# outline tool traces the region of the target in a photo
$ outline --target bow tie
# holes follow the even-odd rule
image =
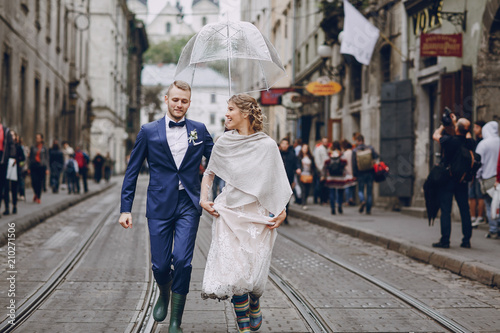
[[[176,126],[181,127],[185,126],[186,121],[185,123],[185,121],[177,122],[170,121],[169,124],[169,128],[176,127]]]

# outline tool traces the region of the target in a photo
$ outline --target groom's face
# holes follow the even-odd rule
[[[183,118],[187,111],[190,105],[190,98],[191,94],[190,91],[181,90],[175,86],[173,86],[170,91],[169,94],[165,96],[165,103],[167,104],[169,117],[175,121],[179,121]]]

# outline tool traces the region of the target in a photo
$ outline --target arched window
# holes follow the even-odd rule
[[[168,22],[166,24],[166,33],[169,34],[171,33],[171,24],[172,23]]]
[[[202,26],[205,26],[207,23],[207,19],[204,15],[204,17],[202,17]]]
[[[390,45],[387,45],[383,46],[380,52],[381,74],[381,81],[384,82],[390,82],[391,80],[391,47]]]

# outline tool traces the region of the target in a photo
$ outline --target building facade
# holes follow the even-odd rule
[[[87,75],[89,64],[89,40],[88,19],[89,1],[85,0],[76,2],[63,0],[41,1],[20,1],[0,1],[0,37],[2,57],[0,72],[0,113],[5,124],[17,132],[28,146],[34,143],[35,133],[42,133],[47,144],[51,144],[54,139],[67,140],[73,145],[79,144],[84,148],[89,148],[90,113],[92,101],[91,89]]]

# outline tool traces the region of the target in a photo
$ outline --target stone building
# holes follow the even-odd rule
[[[0,113],[5,124],[18,132],[23,138],[26,145],[32,145],[36,132],[44,133],[46,144],[51,144],[54,139],[67,140],[73,145],[79,144],[88,149],[89,145],[90,114],[92,99],[91,90],[87,74],[89,66],[89,44],[90,32],[88,28],[89,0],[76,2],[63,0],[43,1],[20,1],[0,1],[0,46],[2,55],[0,73]]]
[[[104,155],[110,153],[111,158],[116,161],[114,171],[118,173],[124,172],[126,165],[126,156],[132,140],[128,135],[136,131],[140,96],[140,76],[137,72],[142,65],[142,53],[148,45],[141,21],[135,20],[133,13],[129,11],[125,0],[102,1],[98,0],[90,0],[90,32],[93,39],[89,49],[89,55],[92,60],[89,64],[88,76],[93,93],[91,139],[90,152],[91,158],[98,152]]]

